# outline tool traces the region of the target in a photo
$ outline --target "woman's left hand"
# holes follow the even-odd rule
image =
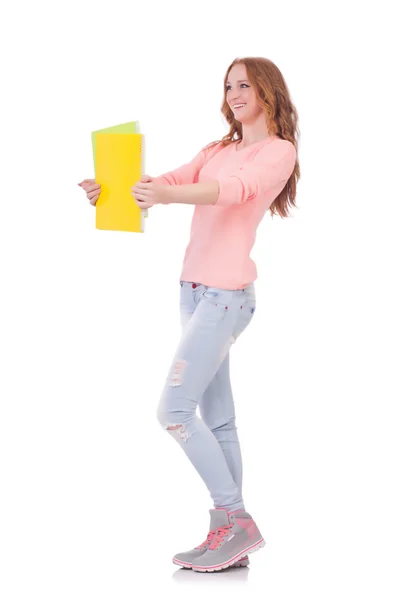
[[[168,204],[169,202],[167,191],[168,186],[155,184],[151,182],[144,182],[138,181],[131,189],[132,195],[136,201],[138,206],[143,209],[151,208],[154,204]]]

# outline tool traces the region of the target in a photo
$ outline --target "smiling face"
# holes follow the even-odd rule
[[[229,73],[226,85],[226,100],[234,114],[235,119],[243,123],[251,122],[257,118],[262,112],[261,108],[257,104],[256,93],[252,86],[248,80],[245,64],[237,64],[232,67]],[[242,108],[237,106],[243,104]]]

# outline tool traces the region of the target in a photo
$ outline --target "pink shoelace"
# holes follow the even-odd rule
[[[228,535],[233,526],[233,524],[229,524],[218,528],[215,533],[209,547],[209,550],[217,550],[219,547],[224,537]]]
[[[204,548],[204,547],[207,543],[211,543],[217,531],[218,530],[214,529],[209,532],[205,541],[195,548],[200,550]]]

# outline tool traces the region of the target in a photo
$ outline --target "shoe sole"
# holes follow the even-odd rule
[[[179,566],[181,566],[188,569],[192,569],[192,563],[183,562],[178,559],[173,558],[173,563]],[[238,567],[245,567],[249,565],[249,561],[248,559],[246,560],[238,559],[236,562],[229,566]]]
[[[223,563],[215,565],[205,566],[196,566],[192,564],[192,570],[199,572],[208,572],[219,571],[234,565],[237,562],[241,560],[241,557],[254,552],[265,546],[266,541],[262,538],[258,542],[240,552],[231,559]]]

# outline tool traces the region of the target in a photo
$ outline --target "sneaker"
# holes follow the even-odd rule
[[[229,523],[227,510],[221,509],[210,509],[210,530],[205,541],[194,549],[176,554],[173,558],[173,563],[184,568],[192,568],[192,563],[206,552],[213,540],[219,527],[223,527],[224,525]],[[235,567],[243,567],[249,565],[249,561],[248,556],[243,556],[232,565]]]
[[[232,566],[250,553],[264,547],[265,542],[255,522],[252,518],[250,514],[243,510],[238,510],[230,513],[224,512],[222,515],[224,519],[223,525],[219,526],[216,532],[204,553],[192,559],[192,569],[199,572],[214,571],[218,571],[226,568]]]

